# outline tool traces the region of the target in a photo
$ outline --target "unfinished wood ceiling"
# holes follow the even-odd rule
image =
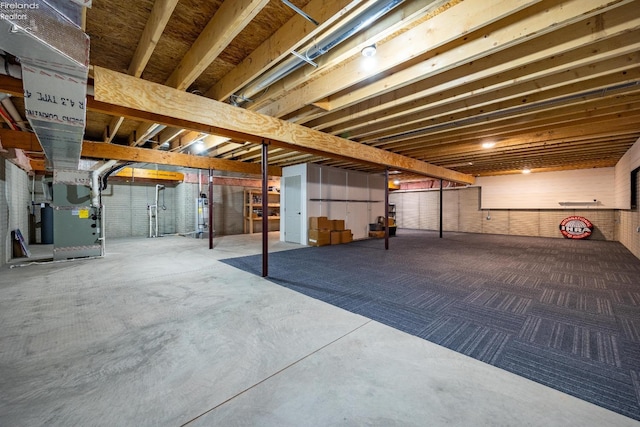
[[[282,1],[254,0],[198,1],[194,0],[95,0],[86,14],[86,31],[91,39],[91,64],[220,101],[425,162],[475,176],[517,173],[528,167],[532,172],[613,166],[640,136],[640,1],[584,0],[557,1],[497,0],[384,0],[378,1],[294,0],[289,3],[307,13],[307,18]],[[87,140],[176,151],[259,164],[261,151],[258,143],[121,118],[118,113],[88,111]],[[272,145],[269,150],[269,165],[282,166],[311,162],[365,171],[379,170],[376,166],[343,159],[339,152],[328,155]],[[367,58],[360,52],[367,46],[376,46],[376,54]]]

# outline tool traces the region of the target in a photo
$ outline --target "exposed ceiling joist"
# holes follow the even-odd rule
[[[640,29],[640,18],[630,13],[634,5],[627,5],[604,13],[597,28],[587,19],[535,38],[534,42],[529,39],[516,49],[507,49],[497,52],[487,51],[484,46],[470,42],[463,51],[453,50],[444,52],[434,58],[397,72],[372,84],[329,98],[329,102],[336,111],[300,121],[311,127],[333,133],[338,133],[379,116],[389,117],[394,114],[401,114],[415,103],[422,105],[426,104],[425,100],[438,94],[438,101],[446,95],[459,96],[459,88],[466,88],[470,91],[487,90],[487,86],[494,88],[499,84],[507,85],[526,78],[533,80],[551,73],[559,67],[570,67],[574,64],[579,65],[634,51],[628,44],[637,41],[637,32],[629,29]]]
[[[85,158],[115,160],[140,163],[146,163],[177,166],[190,168],[219,170],[257,175],[261,175],[261,165],[256,163],[249,163],[169,152],[142,148],[138,148],[99,142],[83,141],[81,156]],[[31,133],[0,129],[0,138],[3,147],[20,149],[30,152],[41,152],[42,149],[35,135]],[[282,176],[282,170],[276,166],[270,166],[268,172],[272,176]]]
[[[289,21],[266,40],[236,67],[207,91],[206,96],[220,101],[224,100],[284,58],[289,54],[311,40],[317,35],[341,19],[355,8],[365,2],[361,0],[339,0],[335,1],[317,0],[311,0],[303,10],[319,22],[318,27],[298,14],[294,15]]]
[[[230,102],[229,95],[248,110],[277,114],[278,118],[322,132],[308,145],[304,138],[315,134],[304,128],[294,136],[305,143],[297,145],[277,141],[291,136],[288,127],[272,127],[278,138],[267,139],[254,129],[247,131],[203,123],[197,111],[180,111],[180,118],[150,109],[144,111],[87,98],[85,140],[142,145],[211,157],[260,163],[260,143],[271,142],[269,163],[284,166],[307,162],[378,173],[383,165],[327,153],[343,153],[342,140],[326,139],[326,134],[347,138],[362,152],[368,146],[474,176],[519,171],[527,162],[534,172],[612,165],[640,138],[640,117],[636,114],[640,89],[640,0],[294,0],[295,5],[321,23],[317,27],[280,1],[267,2],[258,14],[233,8],[237,5],[256,5],[249,0],[200,2],[196,0],[169,0],[145,1],[109,0],[95,3],[87,12],[87,32],[91,39],[91,65],[129,74],[157,83],[166,82],[181,62],[203,63],[200,71],[187,67],[181,72],[189,89],[207,92],[210,97]],[[22,82],[0,75],[0,91],[17,96],[10,102],[18,110],[14,117],[25,116]],[[19,66],[12,56],[0,53],[0,71],[18,77]],[[221,15],[231,10],[252,15],[249,19],[233,18],[220,22]],[[156,102],[164,108],[184,108],[173,102],[173,92]],[[359,51],[375,41],[378,51],[375,57],[364,58]],[[316,69],[291,55],[293,50],[302,55],[312,54]],[[393,177],[410,180],[421,175],[406,172]],[[487,139],[496,143],[492,150],[480,147]],[[223,26],[203,30],[217,19]],[[153,127],[155,123],[168,126],[163,130]],[[199,43],[212,34],[220,35]],[[241,101],[246,94],[252,102]]]
[[[139,42],[128,70],[129,74],[136,77],[140,77],[148,62],[179,0],[156,0]]]
[[[479,0],[468,0],[463,3],[465,7],[453,7],[391,40],[378,46],[375,63],[364,71],[359,61],[353,60],[344,63],[331,72],[313,79],[309,83],[290,91],[264,108],[257,109],[261,113],[278,117],[288,114],[303,106],[303,99],[306,104],[326,97],[357,84],[368,78],[388,71],[399,65],[408,58],[415,58],[427,54],[443,54],[438,49],[449,43],[460,39],[461,35],[466,35],[472,39],[465,43],[465,49],[451,49],[449,55],[455,62],[446,59],[440,64],[440,55],[433,60],[438,67],[451,67],[476,59],[474,53],[484,55],[498,51],[537,35],[541,35],[583,19],[591,14],[602,13],[616,3],[605,0],[571,0],[544,10],[544,13],[536,13],[506,25],[495,31],[490,31],[483,37],[472,37],[472,33],[482,28],[487,27],[502,18],[509,18],[524,8],[536,6],[539,1],[501,1],[490,8],[486,8],[486,2]],[[423,62],[420,70],[422,75],[434,72],[432,63]],[[410,78],[405,84],[411,83]]]
[[[539,0],[512,0],[502,1],[494,7],[488,9],[484,1],[472,0],[465,8],[452,7],[429,20],[378,46],[375,59],[366,70],[362,68],[360,61],[354,60],[343,62],[331,72],[314,79],[309,75],[311,82],[294,90],[287,91],[286,95],[258,111],[271,116],[280,117],[294,111],[302,106],[301,99],[308,103],[322,99],[375,75],[394,68],[409,58],[415,58],[457,39],[462,34],[467,34],[492,23],[510,14],[539,2]]]
[[[345,61],[351,61],[355,55],[359,57],[361,50],[365,47],[374,45],[387,38],[407,30],[434,16],[442,10],[460,2],[461,0],[427,0],[423,1],[405,1],[401,7],[394,7],[380,18],[349,38],[338,42],[329,49],[325,51],[316,59],[318,66],[314,69],[303,67],[289,74],[285,77],[269,85],[265,96],[257,96],[247,108],[259,111],[267,104],[279,98],[292,88],[305,83],[315,74],[320,74],[328,70],[332,70]],[[366,3],[349,15],[357,16],[361,13],[368,16],[376,9],[376,5],[392,4],[390,0]],[[353,22],[348,19],[344,20],[342,31],[349,31],[352,26],[361,22],[354,18]],[[315,100],[314,104],[323,105],[322,100]],[[314,52],[315,47],[310,49]]]
[[[226,0],[222,5],[213,18],[204,29],[198,38],[165,83],[168,86],[181,90],[186,90],[211,63],[228,45],[243,28],[262,10],[269,0]]]

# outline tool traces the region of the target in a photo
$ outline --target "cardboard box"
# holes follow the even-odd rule
[[[332,231],[341,231],[345,230],[345,220],[331,220],[332,224]]]
[[[322,217],[310,217],[309,220],[309,229],[312,230],[331,230],[332,224],[330,220],[326,217],[324,216],[320,216]]]
[[[341,243],[348,243],[353,241],[353,235],[351,231],[352,230],[345,230],[338,232],[341,234],[340,241],[341,239]]]
[[[331,244],[331,235],[330,231],[326,230],[314,230],[310,229],[308,232],[308,246],[322,246]]]
[[[382,231],[369,231],[369,237],[378,238],[384,238],[385,236],[385,232],[384,230]]]
[[[331,245],[334,245],[342,243],[341,236],[342,232],[340,231],[331,231],[330,234],[330,239]]]

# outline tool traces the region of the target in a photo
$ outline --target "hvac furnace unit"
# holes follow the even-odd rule
[[[102,256],[101,215],[101,209],[91,205],[91,192],[89,187],[85,185],[74,185],[59,183],[53,183],[53,215],[54,243],[53,256],[55,260],[72,258],[98,256]]]

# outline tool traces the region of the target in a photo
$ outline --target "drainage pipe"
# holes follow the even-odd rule
[[[115,160],[110,160],[91,172],[91,186],[92,200],[91,205],[94,207],[99,208],[101,204],[100,201],[100,194],[101,190],[100,179],[100,175],[106,170],[113,166],[118,162]]]
[[[155,189],[155,219],[155,237],[159,237],[158,230],[158,216],[159,191],[165,189],[165,186],[162,184],[156,184]]]

